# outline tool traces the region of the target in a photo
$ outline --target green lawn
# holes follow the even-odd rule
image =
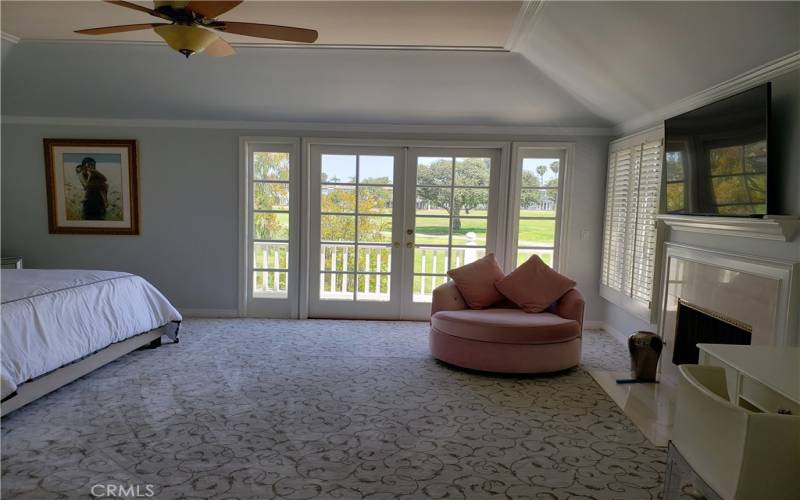
[[[519,225],[520,230],[518,246],[546,246],[554,244],[555,224],[553,220],[521,219]],[[415,241],[419,244],[448,244],[448,227],[449,219],[443,217],[439,218],[419,217],[416,221],[416,237]],[[469,232],[474,232],[477,238],[475,241],[478,246],[485,245],[487,226],[486,219],[461,218],[461,228],[453,232],[453,245],[466,245],[468,241],[465,235]],[[276,235],[258,234],[257,236],[265,239],[278,238],[285,238],[288,233],[288,214],[276,214],[280,229]],[[521,211],[521,217],[554,217],[554,212]],[[442,210],[426,210],[417,212],[417,216],[447,216],[446,212]],[[471,211],[469,216],[486,217],[486,211]],[[392,235],[387,235],[390,239]]]
[[[555,232],[555,224],[554,220],[521,219],[519,225],[520,232],[519,237],[519,246],[547,246],[553,244]],[[448,244],[448,218],[438,218],[418,217],[416,221],[416,243],[439,244]],[[487,228],[485,219],[475,219],[461,218],[461,228],[453,231],[453,244],[465,245],[467,241],[466,234],[472,232],[476,233],[477,239],[476,243],[480,245],[485,244],[485,240]],[[553,217],[555,212],[522,211],[520,217]],[[446,211],[440,210],[417,211],[417,215],[446,215]],[[471,211],[469,216],[486,216],[486,211]]]

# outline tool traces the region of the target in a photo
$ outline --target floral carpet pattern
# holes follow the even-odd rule
[[[130,354],[5,417],[2,422],[2,498],[90,498],[109,493],[108,485],[136,486],[139,490],[112,490],[122,498],[153,493],[152,498],[289,499],[658,499],[664,474],[666,450],[652,446],[582,368],[546,376],[495,376],[460,370],[433,360],[427,350],[427,324],[414,322],[253,320],[247,319],[185,320],[180,343]],[[583,365],[618,369],[625,364],[625,350],[607,333],[586,331]]]

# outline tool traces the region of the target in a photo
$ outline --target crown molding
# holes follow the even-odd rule
[[[767,216],[762,219],[735,217],[715,217],[665,214],[656,215],[657,220],[662,222],[671,228],[677,230],[707,234],[744,237],[768,240],[789,242],[793,240],[800,225],[800,218],[793,216]]]
[[[626,135],[651,126],[673,116],[681,114],[756,86],[767,82],[779,76],[800,68],[800,51],[795,51],[786,55],[727,80],[690,96],[674,102],[655,111],[621,123],[614,128],[616,135]]]
[[[515,51],[523,36],[531,32],[535,23],[536,18],[544,4],[545,0],[524,0],[521,5],[503,48],[508,51]]]
[[[289,49],[302,50],[382,50],[405,51],[433,51],[456,52],[493,52],[508,53],[507,48],[496,46],[465,46],[389,45],[336,44],[310,44],[288,43],[268,43],[241,42],[230,44],[237,49],[280,49],[285,50]],[[25,40],[25,44],[60,44],[116,45],[133,46],[167,46],[163,41],[143,40],[117,40],[93,38],[77,39],[45,39],[31,38]]]
[[[322,132],[328,135],[332,132],[427,134],[448,135],[491,135],[514,136],[595,136],[610,137],[614,131],[610,128],[592,127],[505,126],[501,125],[427,125],[309,122],[228,121],[210,120],[139,119],[127,118],[99,118],[3,115],[0,119],[3,125],[44,125],[98,127],[132,127],[261,130],[296,132]]]
[[[20,42],[21,38],[6,32],[2,31],[0,31],[0,38],[11,43],[16,44]]]

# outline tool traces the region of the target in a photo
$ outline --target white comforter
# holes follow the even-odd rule
[[[2,351],[2,366],[0,374],[0,390],[3,398],[13,393],[20,384],[80,359],[112,344],[182,319],[180,314],[158,290],[141,277],[127,273],[103,271],[63,270],[2,270],[0,290],[2,325],[0,344]]]

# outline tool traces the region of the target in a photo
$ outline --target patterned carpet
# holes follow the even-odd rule
[[[406,322],[214,320],[191,319],[184,323],[181,343],[133,353],[2,419],[2,498],[91,498],[93,485],[138,485],[140,496],[152,491],[155,498],[410,499],[646,499],[660,497],[666,450],[652,447],[583,369],[542,377],[490,376],[451,368],[432,359],[427,352],[427,324]],[[625,365],[625,351],[606,333],[588,331],[585,336],[584,365],[617,370]]]

